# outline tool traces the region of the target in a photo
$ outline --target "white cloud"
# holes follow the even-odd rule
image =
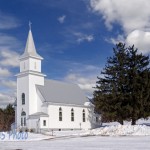
[[[7,77],[11,75],[11,72],[5,68],[1,68],[0,66],[0,77]]]
[[[64,78],[65,81],[67,82],[71,82],[76,84],[82,89],[83,89],[88,96],[93,94],[94,88],[92,88],[96,86],[97,76],[99,75],[100,69],[99,67],[92,65],[86,65],[78,63],[73,63],[75,64],[71,64],[72,68],[67,74]]]
[[[90,42],[94,40],[94,36],[93,35],[89,35],[79,32],[74,32],[73,34],[76,36],[77,40],[77,42],[81,43],[81,42],[85,41]]]
[[[84,68],[85,71],[93,71],[91,72],[95,71],[93,72],[97,71],[95,72],[99,71],[99,67],[91,65],[85,65]]]
[[[9,46],[14,47],[18,44],[18,40],[14,37],[3,33],[0,33],[0,40],[1,38],[0,43],[1,46],[5,46],[8,47]]]
[[[2,80],[1,83],[2,85],[9,88],[14,89],[16,88],[16,82],[11,80]]]
[[[63,16],[58,17],[58,21],[61,23],[64,23],[66,18],[66,15],[61,15]]]
[[[125,38],[124,35],[119,35],[115,38],[113,38],[113,37],[109,39],[105,38],[107,39],[104,40],[110,43],[113,43],[115,45],[120,42],[124,42],[123,43],[125,42]]]
[[[11,15],[7,14],[4,13],[0,11],[0,86],[1,84],[0,89],[0,107],[5,106],[9,103],[10,103],[14,102],[14,98],[11,97],[14,97],[16,90],[16,82],[10,79],[13,79],[13,72],[14,67],[18,67],[19,65],[18,59],[19,55],[15,50],[17,49],[21,49],[21,42],[13,36],[12,36],[8,34],[4,33],[5,30],[12,29],[17,27],[20,26],[20,21],[15,17]]]
[[[18,67],[19,65],[19,60],[18,62],[19,54],[16,52],[5,49],[2,49],[0,52],[0,56],[1,60],[0,61],[0,65],[5,66]]]
[[[14,37],[7,34],[1,33],[0,31],[0,86],[0,107],[5,106],[9,103],[12,103],[14,100],[11,98],[14,97],[16,90],[16,83],[17,82],[13,81],[14,75],[14,67],[18,67],[19,65],[19,64],[18,60],[19,56],[18,52],[14,51],[17,49],[21,49],[21,45],[19,41]],[[16,26],[12,26],[12,23],[8,28],[8,26],[4,29],[9,29],[14,27]],[[0,30],[2,27],[0,22],[0,24]]]
[[[2,93],[0,93],[0,108],[5,107],[10,103],[12,104],[15,100],[15,96],[9,95]]]
[[[150,52],[150,32],[146,32],[138,30],[134,30],[134,31],[130,33],[127,37],[126,41],[128,45],[132,45],[134,44],[136,48],[137,46],[140,51],[141,52],[144,54],[146,54]]]
[[[0,93],[0,102],[4,101],[3,102],[10,100],[9,99],[11,98],[9,96],[4,94]]]
[[[150,51],[149,46],[148,39],[150,32],[150,1],[148,0],[131,0],[127,2],[126,0],[90,0],[90,4],[93,12],[96,12],[102,16],[105,22],[106,27],[110,30],[113,28],[113,25],[118,24],[121,26],[123,31],[124,31],[124,35],[123,36],[127,37],[126,41],[130,44],[135,44],[135,46],[139,49],[144,50],[143,53],[149,53]],[[113,38],[108,41],[111,41],[112,39],[112,43],[116,43],[114,42],[118,41],[118,36],[117,38]]]
[[[94,90],[93,86],[94,88],[96,84],[96,77],[85,76],[80,74],[70,73],[72,74],[68,74],[65,78],[65,81],[69,82],[68,81],[76,84],[88,94],[92,94],[92,93]]]
[[[14,37],[3,33],[0,33],[0,40],[1,38],[0,43],[0,65],[5,66],[17,67],[19,65],[18,60],[19,54],[13,50],[16,49],[20,48],[20,44],[17,43],[21,43]]]
[[[13,16],[6,14],[5,14],[0,11],[0,21],[1,19],[0,24],[0,29],[8,29],[15,28],[19,26],[20,26],[20,24],[18,20],[18,19]]]
[[[127,2],[126,0],[90,0],[91,8],[92,6],[93,11],[100,13],[105,21],[106,26],[111,29],[113,23],[119,23],[123,28],[126,32],[130,32],[134,29],[142,29],[148,27],[149,27],[150,23],[150,18],[149,20],[150,14],[150,1],[146,0],[131,0]]]

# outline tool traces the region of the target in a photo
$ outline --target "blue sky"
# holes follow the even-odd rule
[[[14,1],[6,0],[0,0],[0,86],[0,104],[3,105],[13,101],[16,91],[16,77],[13,76],[19,72],[19,67],[18,58],[24,51],[29,28],[29,19],[32,23],[32,31],[37,52],[44,58],[42,65],[42,72],[46,74],[47,78],[65,81],[66,82],[72,82],[79,85],[88,95],[92,94],[92,88],[95,84],[97,77],[100,73],[106,62],[106,58],[112,55],[112,49],[117,42],[120,41],[125,42],[128,46],[133,44],[145,54],[149,54],[150,40],[150,0],[132,0],[127,3],[126,0],[63,0],[12,0]]]

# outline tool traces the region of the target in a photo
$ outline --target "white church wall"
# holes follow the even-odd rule
[[[41,108],[41,112],[48,114],[48,106],[43,106],[42,104]]]
[[[49,126],[49,121],[48,117],[40,117],[40,128],[45,129],[47,129]],[[45,123],[44,124],[44,122],[45,122]]]
[[[38,112],[39,105],[40,105],[37,100],[37,98],[36,85],[44,85],[44,77],[32,75],[30,73],[29,78],[29,105],[30,109],[29,110],[29,114],[32,114]]]
[[[29,95],[29,84],[28,80],[29,80],[28,76],[23,76],[25,77],[20,77],[22,78],[18,77],[17,80],[17,126],[18,128],[21,124],[21,112],[24,111],[26,112],[26,116],[28,116],[29,112],[28,114],[29,110],[29,101],[28,103]],[[22,93],[25,93],[25,104],[22,104]]]
[[[41,106],[40,103],[37,102],[37,95],[35,86],[36,84],[41,85],[45,84],[44,83],[44,77],[32,75],[25,75],[27,76],[22,76],[17,78],[17,127],[21,125],[21,112],[24,111],[26,112],[26,117],[27,119],[29,114],[30,115],[37,112],[39,105]],[[22,104],[22,93],[25,93],[25,104]],[[27,122],[27,126],[29,126],[28,124],[28,120]]]
[[[20,62],[20,72],[31,70],[34,71],[41,72],[41,60],[33,58],[27,58],[29,59],[25,59]]]
[[[39,89],[36,89],[37,95],[37,105],[38,103],[37,108],[38,113],[39,112],[43,112],[47,114],[48,113],[47,109],[47,105],[43,105],[43,102],[46,100],[44,100],[42,95],[41,94],[38,90]]]
[[[87,108],[85,107],[68,106],[58,105],[49,105],[48,109],[49,119],[49,128],[54,129],[90,129],[92,127],[90,121],[89,116],[89,112]],[[59,110],[60,106],[62,109],[62,121],[59,121]],[[71,121],[71,111],[72,107],[74,111],[74,121]],[[85,111],[85,122],[83,122],[83,108]]]
[[[32,58],[29,58],[29,62],[30,66],[29,64],[29,70],[31,70],[41,72],[41,60],[36,59]]]
[[[36,129],[40,128],[39,123],[39,119],[32,119],[28,120],[29,122],[29,128],[27,129],[33,129],[38,130]]]
[[[20,61],[20,72],[27,71],[29,68],[29,63],[28,59],[23,59],[25,60]]]

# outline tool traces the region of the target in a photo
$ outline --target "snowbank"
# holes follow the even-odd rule
[[[136,135],[141,136],[150,135],[150,127],[145,125],[133,125],[135,126],[129,125],[114,125],[110,126],[102,127],[99,128],[87,131],[79,135],[83,136],[94,135],[109,136],[127,136]]]
[[[150,126],[142,125],[133,125],[135,126],[129,125],[111,125],[109,126],[101,127],[96,129],[90,130],[82,130],[74,131],[55,131],[52,137],[52,134],[50,133],[46,135],[33,133],[21,133],[17,132],[13,133],[4,132],[0,132],[0,141],[37,141],[49,139],[66,138],[78,137],[91,136],[145,136],[149,135],[150,137]]]

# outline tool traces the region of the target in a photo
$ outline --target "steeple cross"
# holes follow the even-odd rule
[[[29,22],[29,28],[31,31],[31,24],[32,24],[30,20]]]

